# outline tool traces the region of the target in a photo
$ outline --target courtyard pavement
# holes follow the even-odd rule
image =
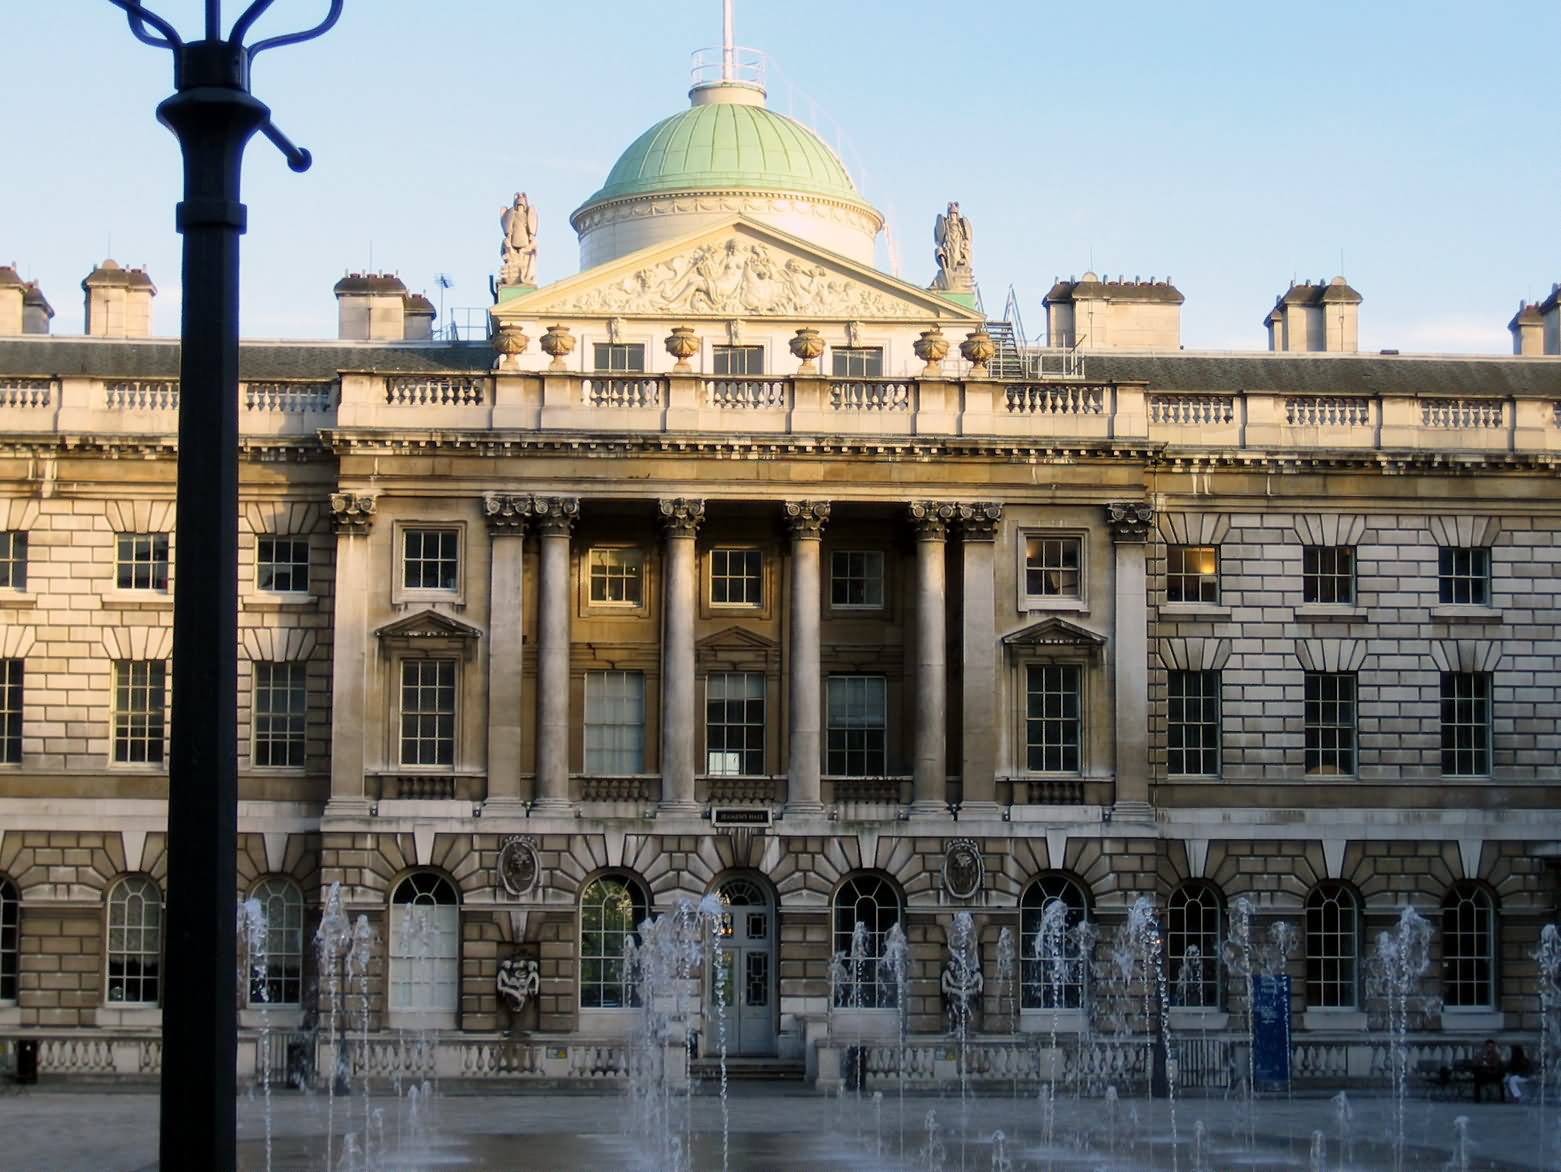
[[[1253,1115],[1239,1099],[1186,1098],[1175,1103],[1175,1144],[1169,1103],[1059,1098],[1050,1120],[1038,1097],[907,1094],[825,1096],[799,1085],[734,1083],[729,1089],[724,1146],[720,1095],[707,1083],[694,1099],[662,1103],[664,1123],[648,1122],[623,1093],[517,1090],[504,1094],[436,1093],[397,1098],[388,1087],[343,1096],[280,1090],[271,1094],[269,1157],[263,1093],[240,1098],[239,1167],[247,1172],[323,1172],[328,1169],[518,1169],[685,1170],[690,1149],[694,1168],[775,1172],[937,1168],[1053,1172],[1173,1169],[1183,1172],[1289,1169],[1322,1172],[1392,1169],[1397,1116],[1392,1098],[1363,1091],[1348,1098],[1349,1119],[1341,1133],[1338,1103],[1322,1095],[1261,1098]],[[44,1087],[0,1087],[0,1171],[26,1172],[146,1172],[156,1168],[158,1099],[149,1089]],[[1453,1170],[1561,1169],[1561,1107],[1410,1099],[1404,1105],[1405,1169]],[[1545,1134],[1551,1136],[1549,1160],[1541,1152]]]

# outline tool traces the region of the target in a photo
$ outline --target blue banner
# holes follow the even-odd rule
[[[1253,1074],[1257,1089],[1282,1089],[1288,1086],[1290,1078],[1291,1010],[1291,978],[1287,975],[1253,975],[1251,979],[1252,1014]]]

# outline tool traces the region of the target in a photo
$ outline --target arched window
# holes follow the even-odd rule
[[[1221,1003],[1221,980],[1223,933],[1223,909],[1220,894],[1211,884],[1191,881],[1172,891],[1167,908],[1165,959],[1167,980],[1172,1004],[1181,1007],[1218,1008]]]
[[[1469,882],[1460,882],[1450,889],[1442,904],[1442,995],[1444,1006],[1451,1008],[1494,1008],[1497,944],[1497,910],[1494,898],[1485,887]]]
[[[883,963],[885,936],[901,919],[899,896],[888,880],[872,875],[858,875],[846,880],[836,892],[833,905],[834,1001],[837,1007],[862,1008],[894,1008],[898,1006],[898,986],[894,976]],[[855,943],[858,923],[863,926],[860,946]]]
[[[1087,898],[1081,886],[1066,876],[1053,874],[1040,877],[1026,888],[1021,899],[1020,935],[1021,1009],[1081,1008],[1087,979],[1088,958],[1084,948],[1087,929],[1081,928],[1087,917]]]
[[[458,1007],[460,932],[458,898],[450,882],[431,872],[415,872],[405,877],[393,891],[390,912],[390,1010],[454,1015]]]
[[[19,898],[17,888],[8,878],[0,876],[0,1003],[16,1002],[19,964]]]
[[[251,897],[259,906],[264,919],[265,935],[261,953],[250,957],[250,1005],[293,1006],[301,1004],[302,988],[304,900],[298,885],[285,877],[269,877],[256,884]]]
[[[1324,882],[1313,888],[1305,901],[1306,1005],[1311,1008],[1355,1009],[1358,1005],[1360,938],[1360,904],[1351,889],[1338,882]]]
[[[580,909],[580,1004],[582,1009],[615,1009],[631,1007],[637,1003],[624,955],[625,943],[632,938],[638,941],[637,929],[647,916],[648,901],[641,886],[627,876],[605,875],[592,880],[582,891]]]
[[[157,1005],[160,997],[160,965],[163,900],[155,880],[145,876],[133,875],[121,879],[111,890],[108,902],[107,1001],[116,1005]]]

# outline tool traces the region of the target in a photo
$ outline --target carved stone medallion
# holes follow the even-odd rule
[[[510,895],[521,896],[529,893],[539,884],[540,866],[535,842],[530,836],[513,836],[504,840],[501,846],[496,867],[496,876],[502,886]]]
[[[978,844],[972,838],[953,839],[947,843],[941,873],[943,887],[950,896],[957,899],[969,899],[981,890],[984,878],[984,865]]]

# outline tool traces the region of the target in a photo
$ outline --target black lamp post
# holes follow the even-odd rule
[[[158,117],[180,140],[186,184],[175,222],[184,239],[178,446],[172,712],[168,812],[168,903],[166,921],[160,1152],[162,1169],[227,1170],[235,1167],[236,1024],[237,612],[239,237],[246,228],[246,208],[239,200],[242,151],[257,130],[281,149],[293,171],[307,170],[311,158],[272,127],[268,108],[249,93],[251,59],[263,50],[319,37],[339,20],[344,0],[331,0],[328,14],[314,29],[244,44],[244,37],[274,0],[253,0],[223,39],[220,0],[205,0],[204,36],[186,43],[169,23],[134,0],[108,0],[125,11],[137,39],[173,53],[175,94],[158,106]]]

